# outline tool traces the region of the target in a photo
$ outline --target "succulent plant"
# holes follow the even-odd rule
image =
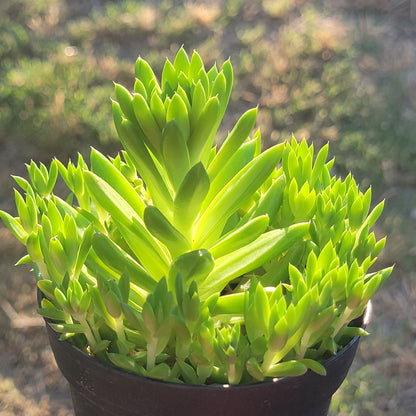
[[[377,240],[371,229],[383,210],[383,202],[371,208],[371,188],[362,193],[351,175],[341,179],[331,174],[333,160],[328,160],[328,144],[315,153],[313,145],[293,139],[262,151],[260,131],[253,132],[257,108],[246,111],[218,148],[214,140],[229,101],[233,79],[230,61],[207,71],[198,53],[194,52],[190,58],[182,47],[172,63],[167,59],[159,82],[148,62],[139,57],[136,62],[134,88],[130,90],[115,83],[115,99],[112,104],[115,125],[123,150],[114,157],[107,157],[95,149],[91,149],[89,165],[80,154],[77,161],[66,165],[54,159],[48,167],[32,162],[27,166],[29,178],[13,177],[23,192],[15,191],[17,218],[3,211],[0,215],[4,223],[27,248],[27,254],[17,264],[32,262],[38,286],[43,295],[39,311],[54,329],[79,348],[105,362],[137,374],[162,380],[194,384],[226,383],[231,384],[255,382],[285,376],[301,375],[309,369],[324,375],[323,361],[340,350],[353,336],[367,333],[361,328],[349,324],[361,316],[369,300],[393,269],[376,270],[373,266],[385,243],[385,239]],[[54,189],[59,174],[69,190],[69,195],[58,196]]]

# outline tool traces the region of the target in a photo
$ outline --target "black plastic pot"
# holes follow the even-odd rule
[[[320,376],[310,371],[300,377],[286,377],[275,381],[239,386],[197,386],[163,382],[137,376],[102,363],[79,350],[66,341],[59,341],[59,336],[46,324],[50,342],[58,367],[69,382],[76,416],[172,416],[176,415],[187,416],[209,416],[213,415],[230,416],[254,416],[267,415],[290,416],[323,416],[327,415],[332,396],[346,377],[358,347],[359,337],[355,337],[344,349],[324,363],[327,372],[327,376]],[[368,306],[364,326],[370,312]]]

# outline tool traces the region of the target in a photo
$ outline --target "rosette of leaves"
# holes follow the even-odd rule
[[[81,349],[106,362],[137,374],[168,381],[196,384],[213,383],[237,384],[303,374],[309,369],[325,375],[322,361],[342,348],[351,337],[365,334],[364,330],[348,324],[362,315],[369,300],[391,272],[391,268],[370,271],[385,243],[385,239],[377,240],[371,229],[382,211],[383,202],[371,208],[371,189],[362,193],[351,175],[343,180],[330,174],[333,161],[327,161],[328,145],[315,152],[313,146],[293,139],[262,151],[260,131],[253,132],[257,109],[252,109],[243,114],[218,149],[214,140],[229,100],[233,79],[231,62],[206,70],[197,51],[190,58],[181,48],[172,62],[166,59],[160,83],[147,62],[140,58],[136,61],[134,86],[131,90],[116,84],[112,112],[123,150],[112,159],[92,148],[88,164],[81,156],[66,165],[54,159],[49,167],[32,162],[27,166],[29,179],[14,177],[22,192],[15,191],[17,217],[1,211],[1,219],[28,250],[19,263],[32,262],[43,299],[38,312],[50,320],[50,325]],[[53,190],[59,174],[69,189],[69,195],[60,198]]]

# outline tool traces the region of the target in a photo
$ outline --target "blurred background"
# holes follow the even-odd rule
[[[335,157],[335,173],[343,177],[351,171],[364,190],[372,186],[374,203],[386,199],[385,211],[376,231],[379,236],[388,235],[387,245],[379,261],[380,267],[396,263],[394,274],[375,297],[373,319],[368,328],[371,335],[362,340],[357,358],[347,379],[333,399],[331,416],[414,416],[416,412],[416,42],[416,0],[147,0],[0,0],[0,210],[13,210],[13,175],[27,176],[25,166],[31,159],[49,164],[53,155],[65,161],[81,152],[86,156],[91,145],[112,156],[119,148],[112,122],[110,99],[114,81],[133,87],[134,62],[139,55],[148,61],[159,76],[166,56],[172,58],[182,44],[189,53],[196,48],[208,67],[230,58],[234,69],[235,81],[230,104],[218,138],[220,142],[242,112],[259,104],[258,123],[266,145],[289,139],[293,133],[299,139],[305,138],[317,148],[330,141],[330,154]],[[73,416],[68,387],[57,369],[47,343],[42,321],[36,314],[35,285],[28,266],[12,266],[25,252],[0,223],[0,416]]]

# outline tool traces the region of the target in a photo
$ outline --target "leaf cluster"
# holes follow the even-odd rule
[[[230,62],[206,70],[198,53],[194,52],[190,58],[182,47],[172,63],[166,59],[160,84],[150,65],[140,57],[136,62],[134,87],[130,90],[116,83],[112,109],[118,136],[125,149],[112,159],[92,148],[88,164],[81,156],[65,165],[55,159],[49,167],[32,162],[27,166],[29,179],[14,177],[22,192],[14,191],[18,217],[0,211],[3,222],[26,247],[28,254],[18,263],[33,262],[40,290],[44,294],[39,313],[53,321],[52,327],[81,348],[100,359],[126,370],[153,378],[194,384],[219,383],[237,384],[305,373],[308,369],[325,375],[324,359],[340,350],[350,338],[366,332],[348,324],[361,316],[368,302],[382,282],[390,275],[391,269],[370,271],[386,241],[377,239],[371,229],[382,212],[383,202],[371,208],[371,189],[362,193],[350,174],[344,181],[330,174],[333,160],[327,161],[328,145],[315,154],[313,145],[292,140],[261,151],[261,132],[252,133],[257,113],[256,107],[244,113],[218,149],[213,142],[230,97],[233,75]],[[71,192],[66,199],[58,197],[53,190],[59,174]]]

